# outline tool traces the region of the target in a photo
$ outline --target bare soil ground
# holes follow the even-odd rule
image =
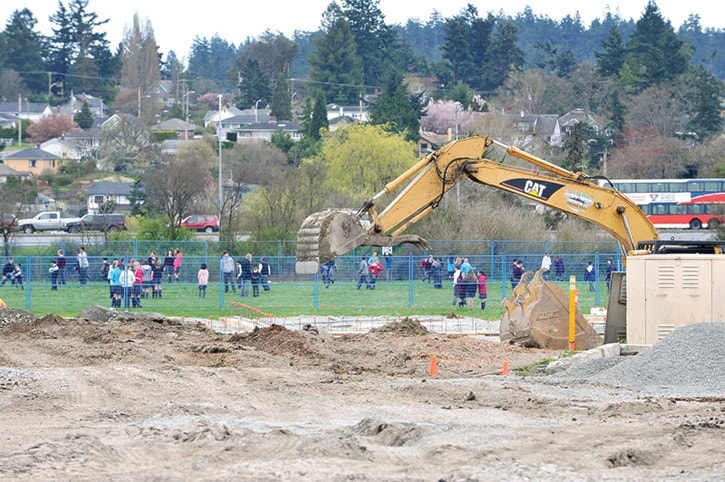
[[[413,320],[391,324],[370,334],[335,337],[314,330],[294,331],[274,326],[246,334],[220,335],[201,325],[170,320],[160,316],[120,317],[110,320],[64,319],[50,315],[39,319],[21,310],[0,310],[0,480],[63,480],[434,481],[520,480],[725,480],[724,400],[660,398],[625,389],[586,383],[496,374],[506,357],[512,369],[539,361],[554,353],[512,346],[471,337],[427,333]],[[432,355],[438,357],[439,377],[428,375]]]

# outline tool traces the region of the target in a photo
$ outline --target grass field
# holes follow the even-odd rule
[[[305,315],[326,316],[390,316],[433,315],[446,316],[452,312],[494,321],[502,316],[501,302],[503,296],[510,294],[510,286],[506,285],[504,293],[500,282],[489,282],[487,308],[481,312],[478,297],[472,311],[452,306],[452,283],[444,282],[443,289],[434,289],[430,284],[419,281],[379,281],[375,290],[357,289],[354,282],[339,280],[329,288],[309,282],[272,283],[270,291],[260,291],[260,297],[249,296],[243,299],[238,293],[225,293],[218,282],[208,285],[206,298],[198,298],[198,289],[195,284],[179,283],[163,284],[162,299],[142,299],[142,308],[138,311],[151,311],[173,316],[200,318],[234,316],[257,318],[262,313],[281,318]],[[65,317],[76,317],[83,308],[92,305],[110,306],[108,284],[95,282],[82,286],[76,283],[59,286],[58,291],[52,291],[47,283],[33,285],[22,291],[8,284],[0,287],[0,297],[8,306],[30,311],[37,315],[53,313]],[[580,284],[579,308],[584,313],[589,313],[590,307],[606,305],[606,286],[600,282],[597,286],[600,294],[589,292],[586,285]],[[568,283],[559,283],[564,290],[568,292]]]

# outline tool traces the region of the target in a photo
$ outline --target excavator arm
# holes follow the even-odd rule
[[[489,137],[477,136],[451,142],[418,162],[365,203],[355,215],[341,210],[330,210],[308,216],[298,234],[297,262],[296,271],[301,274],[316,274],[320,264],[362,245],[393,245],[406,241],[425,246],[427,242],[416,235],[402,235],[404,231],[435,209],[445,194],[459,182],[466,179],[512,193],[533,202],[588,220],[611,234],[627,252],[636,250],[639,242],[658,239],[657,232],[643,212],[628,198],[613,188],[602,187],[581,173],[574,173],[516,148],[502,144]],[[497,150],[526,162],[530,167],[507,166],[492,160]],[[376,203],[381,197],[395,191],[407,181],[406,186],[382,212],[377,212]],[[366,213],[371,224],[364,229],[360,221]]]

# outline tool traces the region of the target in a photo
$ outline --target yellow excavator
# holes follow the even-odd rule
[[[625,253],[636,253],[642,243],[652,244],[658,237],[657,231],[637,205],[613,187],[603,187],[595,180],[580,172],[575,173],[487,136],[478,136],[453,141],[422,159],[364,203],[357,212],[335,209],[312,214],[305,219],[298,233],[296,272],[300,274],[316,274],[321,264],[362,245],[391,246],[402,243],[412,243],[425,248],[428,242],[419,236],[402,233],[436,208],[446,192],[465,179],[506,191],[551,208],[588,220],[611,234],[619,243]],[[568,345],[568,298],[560,287],[545,281],[540,273],[528,273],[503,303],[505,310],[500,329],[501,339],[525,345],[564,350]],[[601,337],[594,331],[581,314],[577,312],[576,346],[582,350],[601,343]],[[383,196],[394,192],[408,181],[407,185],[379,214],[375,203]],[[531,167],[508,166],[494,160],[503,153],[524,161]],[[364,228],[361,220],[366,217],[369,222]]]

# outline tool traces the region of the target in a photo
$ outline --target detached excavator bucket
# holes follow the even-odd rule
[[[569,348],[569,302],[568,297],[560,286],[548,282],[543,279],[543,270],[534,273],[530,272],[525,273],[521,281],[514,289],[511,296],[501,302],[505,309],[500,325],[500,339],[525,346],[556,350],[565,350]],[[586,350],[602,344],[602,336],[598,334],[577,308],[575,320],[575,346],[577,350]]]
[[[297,250],[295,270],[297,274],[314,274],[318,272],[320,265],[339,255],[344,254],[364,243],[367,237],[367,233],[363,228],[358,218],[349,211],[333,209],[312,214],[305,219],[298,233],[297,240]]]

